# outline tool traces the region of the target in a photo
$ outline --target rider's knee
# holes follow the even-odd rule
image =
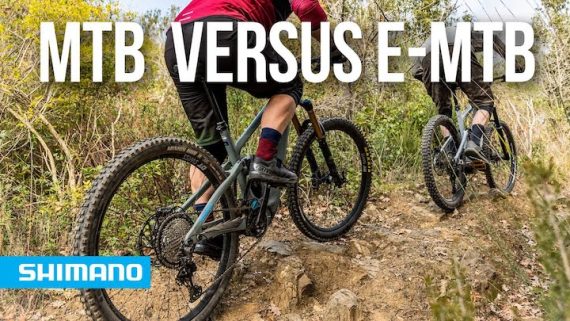
[[[489,116],[493,114],[495,109],[495,107],[493,103],[489,103],[491,104],[480,104],[478,107],[479,111],[480,110],[486,111],[489,115]]]
[[[288,91],[287,93],[292,97],[295,102],[295,106],[298,105],[302,97],[303,93],[303,83],[299,76],[297,76],[289,85]]]

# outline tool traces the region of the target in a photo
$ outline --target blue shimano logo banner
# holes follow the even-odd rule
[[[11,289],[64,288],[150,288],[151,275],[150,257],[146,256],[2,256],[0,260],[0,288]]]

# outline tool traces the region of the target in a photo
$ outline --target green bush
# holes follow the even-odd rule
[[[542,304],[548,320],[570,320],[570,221],[567,210],[568,201],[561,197],[561,186],[558,175],[552,161],[546,162],[542,160],[538,160],[533,163],[526,164],[527,180],[529,187],[528,195],[533,206],[536,217],[534,230],[539,251],[539,259],[549,279],[549,287],[542,299]],[[560,209],[563,207],[567,208],[565,213]]]

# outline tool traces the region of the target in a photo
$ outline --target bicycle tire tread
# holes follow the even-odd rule
[[[372,177],[370,169],[368,167],[366,174],[362,176],[364,183],[364,188],[362,192],[359,196],[356,208],[350,216],[350,220],[333,233],[323,233],[314,228],[306,221],[296,197],[296,185],[288,189],[288,207],[294,223],[303,234],[312,239],[321,242],[326,242],[340,238],[348,232],[358,220],[362,213],[369,195]],[[370,154],[368,144],[359,128],[351,122],[343,118],[330,118],[328,119],[323,119],[321,123],[325,131],[330,128],[341,130],[349,135],[359,150],[363,151],[366,161],[366,166],[370,167]],[[298,173],[298,168],[302,163],[310,144],[315,140],[316,136],[313,127],[308,127],[299,138],[293,152],[290,163],[289,168]],[[357,137],[357,142],[350,133]]]
[[[100,203],[105,203],[104,197],[110,186],[119,184],[122,180],[119,176],[119,171],[128,166],[136,167],[136,163],[143,157],[141,153],[146,152],[150,153],[149,149],[154,148],[158,151],[166,146],[179,146],[186,149],[188,153],[192,152],[193,156],[200,160],[218,179],[223,180],[225,174],[219,164],[211,154],[197,145],[184,139],[173,137],[155,137],[142,140],[124,149],[106,164],[94,181],[86,194],[84,201],[80,209],[73,232],[73,255],[89,255],[91,248],[90,232],[96,222]],[[96,321],[103,321],[108,319],[104,312],[113,313],[108,305],[101,305],[104,298],[101,291],[88,290],[81,290],[80,299],[85,309],[87,316]],[[231,194],[230,202],[234,203],[230,207],[235,207],[235,200]],[[208,316],[200,313],[202,320],[206,320]],[[224,291],[214,294],[219,297]],[[232,264],[230,258],[228,266]]]
[[[447,213],[453,212],[461,203],[464,195],[459,196],[457,201],[452,204],[444,200],[440,194],[436,185],[432,169],[432,132],[435,130],[439,130],[439,126],[446,122],[451,128],[450,132],[456,142],[458,141],[457,132],[450,118],[444,115],[436,115],[429,120],[423,130],[421,144],[422,166],[426,187],[432,199],[437,206]],[[464,190],[463,192],[460,194],[464,194]]]

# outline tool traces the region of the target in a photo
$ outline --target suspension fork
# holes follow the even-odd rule
[[[309,100],[303,100],[300,104],[307,112],[310,122],[315,132],[318,143],[330,173],[335,185],[340,186],[343,184],[344,180],[339,173],[326,139],[325,131],[318,120],[312,102]],[[314,154],[310,148],[307,153],[307,158],[310,164],[313,174],[318,173],[318,166],[315,159]],[[296,123],[300,126],[298,119],[297,118]],[[312,168],[314,164],[316,171]]]
[[[309,146],[309,148],[306,155],[313,177],[318,178],[318,176],[320,176],[318,165],[315,158],[314,154],[311,148]],[[293,117],[292,122],[295,129],[299,137],[303,134],[304,129],[299,120],[296,114]]]

